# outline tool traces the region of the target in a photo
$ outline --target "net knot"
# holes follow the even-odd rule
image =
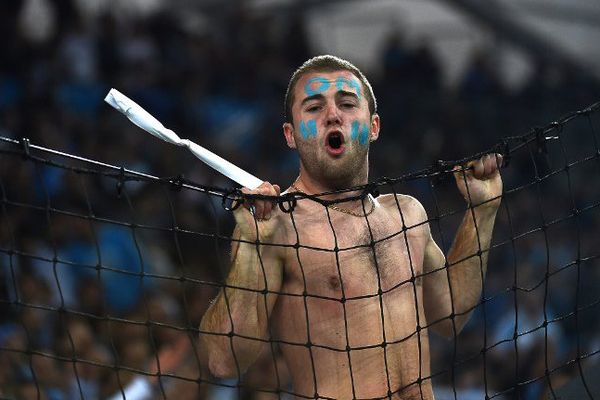
[[[377,184],[373,182],[374,183],[370,183],[365,190],[365,196],[366,198],[366,194],[370,194],[375,198],[379,197],[380,193],[379,188]]]
[[[20,139],[20,143],[23,149],[23,155],[22,155],[24,159],[27,159],[31,157],[30,154],[30,142],[28,138],[23,137],[23,138]]]
[[[440,185],[444,178],[444,174],[447,170],[447,164],[444,160],[438,159],[433,164],[431,168],[431,172],[432,182],[433,186]]]
[[[538,153],[543,154],[548,154],[546,143],[547,139],[545,136],[544,129],[539,127],[535,127],[537,128],[534,128],[534,132],[536,140],[536,144]]]
[[[439,159],[435,161],[433,167],[436,172],[444,172],[446,164],[447,163],[443,160]]]
[[[290,193],[286,193],[283,199],[281,199],[278,203],[278,205],[282,212],[287,213],[289,213],[293,212],[297,204],[297,201],[296,196]]]
[[[244,203],[244,199],[239,189],[231,189],[222,194],[222,206],[224,210],[229,211],[233,211],[235,210]],[[227,202],[229,200],[231,200],[231,203],[228,207]]]
[[[125,169],[122,165],[119,170],[119,174],[117,176],[117,181],[116,185],[117,197],[121,198],[125,181]]]
[[[171,189],[176,192],[180,192],[185,182],[185,178],[183,174],[179,174],[174,179],[170,179],[169,181],[171,185]]]
[[[498,143],[498,147],[497,151],[501,154],[503,159],[502,166],[503,167],[508,167],[510,162],[511,156],[511,151],[508,140],[504,138],[503,138],[499,144]]]

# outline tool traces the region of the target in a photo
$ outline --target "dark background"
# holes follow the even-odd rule
[[[33,154],[66,165],[64,169],[10,153],[20,148],[6,141],[0,154],[2,205],[0,220],[0,395],[4,398],[106,398],[145,372],[154,373],[159,359],[162,371],[184,379],[166,378],[154,386],[158,398],[264,398],[270,396],[254,389],[273,390],[277,385],[273,365],[278,367],[281,388],[290,390],[280,355],[265,355],[245,378],[241,391],[195,382],[200,377],[194,345],[199,321],[226,272],[232,219],[218,196],[144,180],[123,182],[102,173],[83,173],[72,166],[107,172],[103,168],[44,153]],[[117,17],[109,13],[87,20],[72,1],[52,1],[56,31],[44,41],[29,40],[17,24],[24,2],[11,0],[0,5],[0,36],[3,40],[0,67],[0,135],[6,138],[29,138],[33,144],[163,177],[182,176],[199,184],[230,188],[235,185],[212,171],[186,151],[159,141],[136,127],[102,101],[111,86],[120,89],[180,135],[201,144],[261,178],[287,186],[297,176],[298,158],[286,148],[281,132],[284,93],[291,73],[315,52],[307,35],[302,7],[285,12],[253,14],[242,5],[212,8],[207,13],[211,28],[195,35],[182,27],[168,10],[143,17]],[[541,145],[529,144],[515,151],[503,172],[506,194],[499,214],[483,301],[463,333],[453,342],[432,337],[432,370],[438,399],[483,397],[539,399],[579,375],[577,357],[587,355],[582,363],[594,381],[599,375],[590,368],[600,344],[597,308],[600,279],[597,260],[598,192],[598,115],[582,115],[551,134],[560,137]],[[371,75],[382,121],[382,137],[371,148],[371,179],[399,176],[431,165],[434,161],[458,159],[494,146],[504,137],[523,134],[600,100],[598,82],[550,58],[538,60],[535,74],[518,89],[505,87],[493,64],[492,51],[475,50],[467,67],[454,86],[443,83],[444,66],[426,42],[408,46],[396,32],[385,40],[377,57],[378,73]],[[381,188],[416,195],[427,208],[435,238],[446,251],[465,207],[450,179],[416,179]],[[236,380],[215,383],[235,386]]]

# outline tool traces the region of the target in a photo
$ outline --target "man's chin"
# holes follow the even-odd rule
[[[357,185],[358,184],[357,180],[356,169],[352,168],[346,168],[342,169],[334,168],[329,167],[326,173],[321,176],[322,183],[331,190],[338,190],[347,189]]]
[[[344,154],[343,156],[317,160],[313,163],[307,162],[303,163],[306,170],[312,177],[320,182],[322,186],[326,187],[330,190],[336,190],[347,189],[362,184],[359,174],[363,169],[361,164],[367,162],[361,157],[350,157],[350,154]]]

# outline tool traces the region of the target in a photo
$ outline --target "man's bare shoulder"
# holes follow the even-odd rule
[[[401,212],[413,218],[422,219],[427,219],[427,215],[425,210],[421,203],[415,198],[409,195],[394,193],[396,194],[387,194],[379,196],[377,199],[382,206],[389,211]]]
[[[386,211],[390,219],[398,220],[399,223],[409,228],[423,228],[417,230],[420,232],[424,229],[423,233],[426,234],[429,229],[427,214],[422,204],[415,198],[409,195],[401,194],[386,194],[378,197],[377,199],[379,203]]]

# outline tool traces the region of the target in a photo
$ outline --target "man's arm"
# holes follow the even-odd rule
[[[200,324],[200,345],[206,357],[206,361],[212,374],[219,377],[235,377],[244,373],[255,360],[268,336],[268,321],[277,297],[274,293],[281,289],[283,260],[279,255],[278,247],[256,244],[257,237],[261,243],[270,242],[277,234],[277,218],[270,218],[271,205],[264,202],[255,202],[256,213],[253,217],[246,208],[241,207],[234,211],[237,224],[233,236],[235,240],[232,245],[232,265],[225,285],[207,311]],[[256,193],[268,195],[279,195],[279,187],[263,184]]]
[[[424,293],[424,305],[428,323],[433,324],[431,329],[444,336],[449,337],[460,332],[468,320],[474,308],[479,301],[487,268],[488,255],[495,219],[500,202],[500,196],[502,192],[502,183],[499,170],[502,160],[500,155],[488,155],[469,164],[465,170],[455,173],[458,188],[471,206],[467,210],[447,256],[447,269],[444,255],[428,232],[428,241],[425,248],[424,267],[423,289]]]

